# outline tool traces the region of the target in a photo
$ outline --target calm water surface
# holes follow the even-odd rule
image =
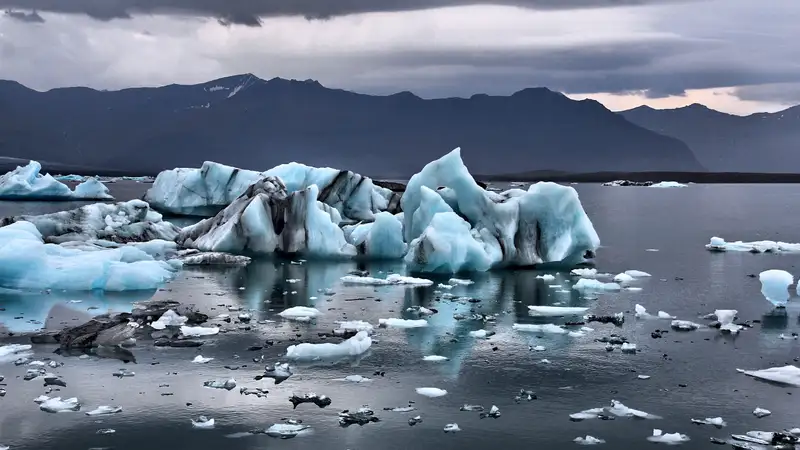
[[[124,365],[120,361],[56,356],[52,346],[35,346],[36,358],[52,358],[66,364],[55,370],[69,385],[56,394],[81,399],[84,412],[101,405],[123,406],[123,413],[98,419],[79,412],[55,414],[42,413],[31,400],[44,392],[40,381],[21,381],[27,367],[0,360],[8,394],[0,400],[0,443],[16,450],[112,448],[225,449],[287,448],[292,449],[518,448],[575,449],[574,438],[588,434],[608,441],[599,448],[618,449],[644,448],[653,428],[688,434],[692,440],[680,448],[711,448],[708,438],[755,430],[775,430],[800,426],[797,411],[799,390],[762,383],[737,373],[736,368],[758,369],[795,362],[800,355],[800,342],[778,338],[799,330],[800,299],[793,298],[786,316],[770,316],[771,305],[761,296],[759,281],[747,275],[775,268],[799,274],[800,255],[714,254],[702,248],[713,234],[731,240],[769,239],[800,243],[800,230],[793,206],[800,203],[800,185],[694,185],[684,189],[613,188],[577,184],[582,202],[603,241],[596,264],[600,271],[616,273],[629,269],[645,270],[654,276],[634,283],[643,290],[604,294],[593,300],[582,299],[570,286],[570,277],[561,272],[548,284],[531,271],[508,271],[473,275],[474,285],[452,288],[451,294],[479,299],[480,303],[460,303],[441,298],[438,288],[342,287],[338,278],[357,268],[376,273],[403,270],[400,264],[255,262],[246,268],[187,270],[161,291],[119,295],[65,294],[0,296],[0,328],[16,333],[79,323],[97,312],[130,310],[131,302],[153,297],[180,300],[214,316],[235,305],[253,312],[254,319],[275,321],[251,325],[250,331],[231,323],[199,349],[155,348],[146,340],[133,349],[138,363],[126,365],[137,376],[118,380],[110,374]],[[376,323],[380,317],[416,318],[405,309],[416,304],[438,309],[427,328],[410,330],[378,329],[370,352],[357,359],[325,364],[296,365],[294,376],[276,387],[271,380],[254,381],[264,365],[279,361],[289,344],[324,341],[317,334],[333,329],[337,320],[358,319]],[[511,323],[535,323],[526,306],[556,304],[588,307],[595,314],[627,313],[625,326],[590,324],[595,330],[583,337],[525,334],[511,330]],[[666,334],[663,339],[651,339],[651,331],[670,327],[667,321],[633,319],[632,310],[638,302],[654,313],[662,309],[682,319],[703,322],[697,317],[719,308],[736,308],[742,320],[763,320],[734,338],[720,336],[715,329]],[[613,399],[664,418],[660,420],[569,421],[568,414],[607,404]],[[286,441],[260,435],[232,438],[230,434],[269,427],[285,418],[302,419],[314,432]],[[340,429],[336,413],[366,405],[374,409],[382,422]],[[57,211],[77,206],[70,203],[0,203],[0,216]],[[204,381],[232,378],[241,386],[268,388],[267,399],[201,387]],[[288,322],[275,315],[283,309],[295,305],[315,306],[325,314],[313,323]],[[641,350],[637,355],[608,352],[595,339],[615,333],[626,337]],[[330,396],[334,403],[324,410],[306,403],[293,410],[287,397],[312,391]],[[109,186],[118,199],[138,198],[148,185],[121,182]],[[501,418],[480,420],[478,413],[458,411],[463,403],[499,406]],[[500,314],[495,324],[453,319],[454,313]],[[729,425],[722,430],[690,424],[690,419],[722,416]],[[203,414],[216,420],[214,430],[192,430],[190,419]],[[415,387],[446,388],[448,395],[432,399],[416,395]],[[513,398],[521,388],[535,390],[539,400],[517,404]],[[469,337],[469,331],[485,328],[498,333],[486,341]],[[371,378],[371,382],[355,384],[338,380],[353,373]],[[408,406],[410,401],[418,409],[408,414],[381,410],[385,407]],[[755,407],[770,409],[773,415],[759,420],[751,414]],[[190,363],[197,354],[216,359],[205,366]],[[421,357],[434,354],[449,357],[448,362],[424,362]],[[447,423],[459,423],[461,433],[443,434]],[[423,422],[410,428],[408,417],[422,415]],[[100,428],[115,428],[116,434],[96,435]],[[274,343],[257,352],[248,347]],[[320,292],[330,287],[336,293],[330,297]],[[537,344],[547,348],[543,352],[530,351]],[[652,376],[649,380],[637,380],[639,373]]]

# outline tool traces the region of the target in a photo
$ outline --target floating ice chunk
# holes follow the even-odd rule
[[[343,380],[346,381],[356,383],[368,382],[372,381],[372,380],[366,377],[364,377],[360,375],[350,375],[345,377]]]
[[[575,276],[578,276],[584,278],[596,278],[598,275],[597,269],[591,268],[579,268],[575,269],[572,269],[570,273]]]
[[[122,407],[116,406],[117,407],[107,406],[100,406],[95,409],[91,411],[84,413],[88,416],[96,416],[111,415],[123,412],[122,411]]]
[[[299,360],[337,358],[352,356],[356,356],[365,353],[371,346],[372,340],[366,332],[360,331],[356,335],[345,341],[338,344],[328,343],[313,344],[309,343],[305,343],[289,346],[286,351],[286,357],[292,359]]]
[[[421,387],[416,389],[417,394],[431,398],[441,397],[446,395],[447,391],[442,389],[431,387]]]
[[[456,423],[452,423],[450,424],[446,424],[444,428],[444,432],[447,433],[455,433],[461,431],[460,427]]]
[[[184,325],[180,327],[181,334],[186,337],[199,337],[215,335],[219,333],[220,329],[217,327],[192,327]]]
[[[609,414],[619,417],[623,417],[641,419],[646,419],[650,420],[661,419],[661,417],[638,410],[630,408],[618,401],[612,399],[611,406],[590,409],[569,415],[571,420],[576,421],[591,419],[595,419]]]
[[[438,355],[429,355],[423,357],[423,361],[434,362],[446,361],[450,359],[446,357]]]
[[[671,326],[674,330],[681,331],[693,331],[703,326],[701,325],[690,321],[684,320],[674,320],[671,322]]]
[[[533,316],[552,317],[558,317],[576,315],[582,315],[589,309],[585,307],[569,307],[547,306],[542,306],[528,305],[529,315]]]
[[[424,319],[409,319],[390,318],[386,319],[379,319],[379,326],[383,327],[404,328],[413,328],[428,327],[428,322]]]
[[[0,363],[10,362],[20,358],[27,358],[32,356],[33,354],[31,350],[33,346],[25,344],[9,344],[0,346]]]
[[[198,355],[192,360],[193,363],[204,364],[205,364],[215,359],[215,358],[212,357],[208,358]]]
[[[617,283],[606,283],[593,279],[585,278],[581,278],[578,282],[573,285],[573,289],[591,292],[613,291],[617,291],[621,290],[621,286]]]
[[[771,411],[758,407],[753,411],[753,415],[759,418],[762,418],[771,415]]]
[[[621,273],[614,276],[613,281],[620,284],[631,283],[634,279],[634,277],[626,273]]]
[[[555,280],[555,276],[554,276],[550,274],[544,274],[542,275],[537,275],[536,277],[537,279],[541,279],[546,282],[552,281]]]
[[[781,333],[779,337],[783,340],[798,340],[798,335],[797,333],[793,333],[790,335],[788,335]]]
[[[451,278],[448,282],[449,284],[454,285],[459,285],[463,286],[470,285],[474,284],[474,281],[470,280],[454,278]]]
[[[48,398],[40,403],[40,409],[45,412],[54,413],[76,411],[80,410],[81,405],[77,398],[70,398],[63,400],[59,397]]]
[[[621,346],[621,351],[624,353],[629,353],[633,354],[637,353],[637,348],[636,344],[628,343],[629,342],[624,342]]]
[[[197,420],[191,419],[192,427],[199,429],[213,429],[215,425],[215,421],[213,418],[209,418],[205,416],[199,416]]]
[[[637,270],[626,270],[624,273],[629,276],[634,278],[651,277],[651,274],[648,273],[643,271]]]
[[[516,323],[512,325],[513,329],[520,332],[526,332],[548,334],[566,334],[567,330],[557,325],[553,324],[522,324]]]
[[[646,439],[649,441],[656,443],[663,443],[669,445],[673,445],[678,444],[689,441],[691,439],[686,435],[678,433],[663,433],[663,431],[659,429],[654,429],[652,435]]]
[[[773,269],[762,272],[758,275],[762,285],[761,291],[766,299],[776,306],[785,306],[789,299],[788,287],[793,283],[793,276],[786,271]]]
[[[353,320],[351,321],[337,321],[338,328],[334,330],[334,334],[344,334],[348,332],[358,332],[363,331],[371,335],[374,331],[373,325],[367,322],[358,320]]]
[[[686,187],[689,185],[673,181],[661,181],[663,182],[658,182],[651,185],[648,187],[655,188],[681,188]]]
[[[485,418],[493,418],[498,419],[501,415],[501,413],[499,409],[496,405],[492,405],[492,406],[488,412],[482,412],[479,417],[482,419]]]
[[[646,380],[651,378],[651,376],[647,375],[638,375],[637,378],[641,380]]]
[[[796,386],[800,387],[800,368],[791,365],[787,365],[782,367],[776,367],[760,370],[750,371],[739,369],[736,370],[744,374],[755,378],[780,384]]]
[[[726,422],[720,417],[714,417],[716,418],[695,419],[691,419],[692,423],[700,425],[711,425],[716,427],[721,428],[726,426]]]
[[[351,275],[342,277],[341,280],[344,284],[369,285],[383,286],[386,285],[398,285],[421,286],[430,286],[434,284],[432,280],[403,276],[396,274],[391,274],[387,278],[383,279],[370,277],[354,276]]]
[[[207,381],[203,383],[204,387],[216,389],[224,389],[230,391],[236,387],[236,380],[232,378],[225,381],[215,380]]]
[[[646,318],[653,317],[647,312],[646,308],[639,304],[635,304],[635,317],[638,318]]]
[[[25,200],[63,200],[67,199],[100,200],[114,199],[108,193],[108,189],[95,178],[90,178],[81,184],[73,191],[66,185],[57,180],[48,174],[41,175],[41,163],[32,160],[25,166],[20,166],[0,177],[0,199]]]
[[[322,312],[315,308],[312,307],[297,306],[286,309],[278,314],[278,315],[286,319],[294,320],[315,318],[323,314]]]
[[[248,264],[252,261],[250,257],[220,252],[199,252],[179,257],[184,266],[243,266]]]
[[[283,424],[274,424],[265,430],[266,434],[271,437],[285,439],[293,438],[300,435],[310,433],[311,429],[310,426],[297,423],[287,423]]]
[[[658,318],[661,319],[675,319],[675,316],[663,311],[658,311]]]
[[[576,443],[580,445],[594,445],[603,444],[607,441],[600,439],[599,439],[589,435],[585,436],[587,437],[578,437],[573,440]]]
[[[474,330],[469,332],[469,335],[473,337],[480,338],[485,338],[489,337],[494,334],[494,332],[490,332],[484,329],[480,329],[482,330]]]
[[[188,321],[188,317],[181,316],[170,309],[165,312],[158,320],[151,323],[150,326],[157,330],[162,330],[169,326],[182,326]]]
[[[733,323],[733,319],[734,320],[738,312],[737,310],[716,310],[714,313],[720,323],[720,330],[725,332],[729,332],[735,334],[739,332],[742,328],[742,327]]]
[[[796,252],[800,252],[800,244],[780,242],[766,240],[762,241],[746,242],[739,241],[733,242],[727,242],[723,239],[718,237],[712,237],[709,244],[705,246],[707,250],[720,252],[725,251],[732,251],[756,253],[774,253],[785,252],[789,253]]]
[[[460,411],[467,412],[481,412],[485,409],[482,405],[478,405],[464,404],[464,405],[460,407]]]

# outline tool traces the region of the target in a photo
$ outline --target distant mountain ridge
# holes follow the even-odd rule
[[[694,104],[682,108],[661,110],[643,106],[619,113],[631,122],[656,132],[679,139],[688,144],[702,165],[715,172],[760,172],[775,173],[800,171],[800,105],[775,113],[758,113],[747,116],[738,116],[717,111],[698,104]]]
[[[406,176],[459,145],[466,163],[473,171],[487,175],[537,170],[556,170],[572,172],[621,171],[700,171],[705,170],[685,143],[638,126],[592,100],[576,101],[544,88],[525,89],[508,96],[475,95],[469,98],[423,99],[407,91],[383,97],[327,88],[312,80],[261,79],[249,73],[197,84],[101,91],[79,87],[38,92],[12,81],[0,81],[0,156],[46,160],[63,164],[148,173],[179,166],[199,167],[205,159],[243,167],[263,170],[292,160],[312,165],[344,168],[374,176]]]

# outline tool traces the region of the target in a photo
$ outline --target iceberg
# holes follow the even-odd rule
[[[362,224],[345,228],[346,238],[349,243],[355,246],[359,253],[368,256],[372,259],[400,259],[406,254],[407,245],[403,240],[402,222],[393,215],[387,212],[380,212],[375,215],[374,222]]]
[[[106,291],[153,290],[172,279],[181,266],[179,261],[160,261],[136,246],[127,246],[89,251],[52,244],[45,244],[42,235],[34,224],[23,220],[0,228],[0,287],[18,290],[42,290],[46,289],[76,291],[102,290]]]
[[[326,168],[316,168],[297,163],[284,164],[264,172],[245,170],[207,161],[200,169],[180,168],[160,172],[144,198],[158,210],[173,214],[211,217],[229,205],[253,184],[265,177],[279,178],[289,192],[303,191],[312,186],[318,186],[320,201],[337,210],[342,217],[352,221],[373,221],[375,213],[382,211],[398,212],[399,195],[391,190],[374,185],[371,179],[349,171]]]
[[[731,242],[726,242],[723,238],[717,237],[712,237],[709,244],[705,246],[707,250],[719,252],[732,251],[756,253],[789,253],[800,252],[800,244],[766,240],[760,241],[745,242],[741,241]]]
[[[238,254],[246,253],[260,255],[279,253],[293,254],[300,253],[323,257],[347,257],[356,255],[356,248],[347,242],[339,225],[341,218],[338,211],[318,201],[319,189],[316,185],[289,194],[280,178],[268,177],[258,180],[228,206],[215,216],[183,229],[176,241],[183,246],[203,251],[224,252]]]
[[[0,176],[0,199],[7,200],[108,200],[113,199],[108,190],[102,183],[95,178],[89,178],[77,186],[74,191],[48,174],[41,175],[42,166],[39,162],[31,160],[26,166],[19,166],[12,171]]]
[[[33,223],[46,242],[57,244],[76,241],[85,242],[99,240],[117,243],[144,242],[155,240],[173,241],[181,230],[169,222],[163,221],[162,215],[150,209],[148,204],[140,200],[132,200],[114,204],[99,203],[84,206],[76,209],[41,215],[25,215],[5,218],[0,221],[0,227],[21,221]]]
[[[758,276],[762,286],[761,291],[767,300],[777,307],[784,307],[788,302],[790,295],[787,288],[794,282],[792,275],[786,271],[773,269],[761,272]]]
[[[553,183],[538,183],[531,185],[527,191],[517,189],[498,194],[484,190],[471,177],[460,156],[460,149],[456,149],[443,157],[426,165],[421,172],[412,177],[401,200],[405,223],[404,231],[409,247],[406,262],[413,270],[425,272],[456,272],[460,270],[485,270],[489,268],[509,266],[531,266],[549,263],[571,266],[591,261],[599,244],[599,238],[583,208],[574,189]],[[423,227],[415,222],[427,217],[426,213],[418,213],[418,209],[433,208],[446,209],[442,203],[429,200],[431,195],[422,188],[435,189],[452,211],[437,212],[419,237],[414,234]]]

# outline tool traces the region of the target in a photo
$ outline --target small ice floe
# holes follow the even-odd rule
[[[415,411],[416,409],[415,407],[411,406],[408,406],[404,407],[388,407],[384,408],[384,411],[398,412],[402,413]]]
[[[484,329],[480,329],[482,330],[474,330],[469,332],[470,337],[480,338],[484,339],[492,336],[497,333],[493,331],[488,331]]]
[[[492,405],[492,406],[488,412],[482,412],[479,417],[482,419],[485,418],[492,418],[496,419],[500,417],[501,413],[498,407],[494,405]]]
[[[800,244],[793,243],[779,242],[766,240],[762,241],[745,242],[741,241],[731,242],[726,242],[725,239],[718,237],[712,237],[705,248],[711,251],[721,252],[726,251],[734,251],[756,253],[779,253],[784,252],[788,253],[795,252],[800,252]]]
[[[584,278],[594,278],[598,276],[597,269],[591,268],[577,268],[570,271],[571,275],[572,275]]]
[[[245,323],[249,322],[252,318],[251,314],[246,312],[240,312],[237,317],[241,322],[245,322]]]
[[[213,418],[209,418],[205,416],[199,416],[197,420],[191,419],[192,427],[198,429],[213,429],[215,425],[215,421]]]
[[[722,428],[727,425],[725,421],[720,417],[714,417],[716,418],[695,419],[691,419],[691,422],[698,425],[710,425],[714,426],[718,428]]]
[[[520,389],[519,393],[515,396],[514,400],[517,404],[524,400],[529,401],[535,400],[538,398],[534,391],[524,389]]]
[[[439,283],[437,286],[438,289],[442,289],[449,290],[453,289],[456,286],[447,284]]]
[[[359,355],[368,351],[372,344],[372,340],[366,332],[360,331],[354,336],[343,342],[337,344],[331,343],[321,343],[317,344],[305,343],[289,346],[286,351],[286,357],[291,359],[300,360],[313,360],[331,358],[340,358]]]
[[[184,325],[180,327],[181,333],[184,337],[201,337],[215,335],[219,333],[220,329],[217,327],[192,327]]]
[[[541,358],[540,363],[546,364],[550,364],[552,362],[548,359],[542,359]]]
[[[464,405],[460,407],[460,411],[465,412],[481,412],[485,410],[485,408],[481,405],[476,405],[464,404]]]
[[[416,388],[416,393],[423,396],[431,398],[441,397],[446,395],[448,391],[433,387],[422,387],[420,388]]]
[[[474,284],[474,281],[470,280],[463,279],[451,278],[448,282],[449,284],[454,285],[461,285],[463,286],[470,285]]]
[[[351,275],[342,277],[341,280],[343,284],[370,285],[378,286],[393,285],[404,285],[412,287],[417,286],[430,286],[434,284],[432,280],[403,276],[396,274],[392,274],[383,279],[376,278],[365,276],[355,276]]]
[[[424,316],[428,315],[432,315],[436,313],[436,311],[422,306],[414,306],[406,309],[406,311],[410,312],[414,312],[420,315]]]
[[[120,369],[112,373],[112,376],[119,378],[131,377],[135,377],[135,372],[133,372],[127,369],[123,368]]]
[[[369,334],[374,334],[374,329],[373,325],[367,322],[359,320],[353,320],[351,321],[337,321],[338,329],[333,330],[333,334],[342,335],[350,333],[357,333],[363,331]]]
[[[651,274],[648,273],[643,271],[637,270],[627,270],[623,273],[629,276],[634,278],[638,278],[651,277]]]
[[[654,429],[652,435],[647,438],[648,441],[656,443],[663,443],[669,445],[673,445],[683,443],[688,441],[691,439],[686,435],[678,433],[665,433],[659,429]]]
[[[570,331],[566,334],[571,337],[580,337],[585,336],[586,333],[582,331]]]
[[[121,413],[123,409],[119,406],[114,407],[110,406],[100,406],[95,409],[91,411],[84,413],[88,416],[98,416],[111,415]]]
[[[151,328],[158,330],[162,330],[169,326],[181,326],[186,324],[189,318],[178,314],[174,311],[170,309],[163,313],[161,317],[155,321],[150,324]]]
[[[761,293],[766,299],[776,307],[782,307],[786,305],[789,299],[790,295],[788,291],[789,286],[794,283],[793,276],[786,271],[773,269],[761,272],[758,276],[762,286]]]
[[[457,423],[452,423],[450,424],[446,424],[443,430],[446,433],[453,433],[460,432],[461,430],[458,425]]]
[[[324,408],[330,405],[332,402],[331,398],[324,395],[319,395],[315,393],[311,392],[301,396],[294,394],[289,398],[289,402],[293,404],[293,409],[296,409],[298,405],[305,403],[313,403],[320,408]]]
[[[299,282],[300,281],[302,280],[298,279],[286,279],[285,281],[290,284],[294,284]]]
[[[572,441],[580,445],[594,445],[603,444],[607,441],[588,435],[584,437],[577,437]]]
[[[107,429],[100,429],[96,431],[96,434],[101,435],[113,434],[117,432],[116,431],[115,429],[105,428]]]
[[[792,365],[788,365],[781,367],[776,367],[760,370],[751,371],[739,369],[735,369],[739,372],[752,377],[763,380],[780,384],[789,385],[800,387],[800,369]]]
[[[635,318],[645,319],[654,318],[651,314],[647,312],[646,308],[639,304],[635,304]],[[662,319],[675,319],[675,317],[663,311],[658,311],[657,318]]]
[[[573,289],[582,291],[591,292],[616,291],[622,290],[620,284],[614,282],[612,283],[606,283],[599,281],[595,279],[586,278],[582,278],[572,286]]]
[[[557,325],[553,324],[522,324],[516,323],[512,325],[512,329],[521,332],[526,332],[548,334],[566,334],[567,330]]]
[[[756,407],[752,414],[758,418],[762,418],[771,415],[771,411],[758,407]]]
[[[651,376],[647,375],[638,375],[637,378],[641,380],[647,380],[651,378]]]
[[[571,421],[579,421],[591,419],[608,419],[612,415],[618,417],[622,417],[653,420],[657,419],[661,419],[661,417],[638,410],[630,408],[615,400],[611,400],[611,406],[588,409],[580,412],[569,415]]]
[[[272,368],[266,367],[264,373],[255,377],[256,380],[260,380],[264,378],[272,378],[277,386],[278,385],[293,375],[293,373],[288,363],[284,363],[276,362]]]
[[[409,319],[390,318],[386,319],[379,319],[379,327],[405,328],[413,328],[428,327],[428,322],[424,319]]]
[[[307,434],[311,432],[311,427],[300,423],[283,423],[279,424],[274,424],[265,430],[266,435],[274,438],[287,439],[293,438],[302,435]]]
[[[31,353],[32,345],[14,344],[0,346],[0,363],[11,362],[18,358],[28,358],[33,355]]]
[[[780,339],[785,340],[798,340],[798,333],[793,333],[790,335],[786,335],[782,333],[781,333],[779,337]]]
[[[216,358],[211,357],[207,358],[200,355],[197,355],[192,361],[192,363],[202,364],[206,364],[211,361],[215,359]]]
[[[720,325],[720,331],[725,333],[736,334],[743,329],[743,327],[734,323],[733,322],[739,312],[736,310],[725,310],[717,309],[714,314]]]
[[[242,387],[240,390],[240,395],[248,396],[253,395],[259,398],[266,398],[269,393],[269,391],[260,388],[256,388]]]
[[[703,326],[701,325],[690,321],[684,320],[673,320],[671,323],[671,328],[677,331],[691,331],[696,330]]]
[[[279,313],[278,315],[286,319],[292,320],[307,321],[313,318],[319,317],[323,313],[314,307],[295,306],[287,309]]]
[[[40,402],[40,410],[50,413],[56,413],[78,411],[80,410],[81,405],[77,398],[74,397],[63,400],[59,397],[47,398]],[[41,397],[35,400],[40,400]]]
[[[641,287],[626,286],[625,289],[626,291],[633,292],[639,292],[643,290]]]
[[[621,346],[621,351],[624,353],[628,353],[633,354],[637,353],[637,348],[636,344],[628,343],[629,342],[624,342]]]
[[[408,422],[409,426],[414,426],[419,423],[422,423],[423,419],[422,420],[421,416],[416,416],[412,418],[409,418]]]
[[[372,379],[359,375],[350,375],[338,380],[345,381],[355,383],[370,382],[373,380]]]
[[[230,391],[236,387],[236,380],[232,378],[224,381],[219,380],[215,380],[207,381],[203,383],[204,387],[216,389],[224,389]]]
[[[536,277],[537,279],[541,279],[546,282],[552,281],[555,280],[555,276],[554,276],[551,274],[544,274],[542,275],[537,275]]]
[[[619,273],[613,277],[613,281],[620,284],[626,284],[632,282],[634,279],[634,277],[626,273]]]
[[[536,351],[544,351],[547,349],[543,346],[539,345],[536,346],[531,348],[531,350]]]
[[[676,317],[664,311],[658,311],[658,318],[661,319],[665,319],[669,320],[677,318]]]
[[[423,361],[434,362],[438,362],[450,360],[447,357],[438,355],[429,355],[423,357]]]
[[[340,426],[345,427],[355,424],[361,426],[374,422],[379,422],[380,420],[369,407],[363,406],[353,413],[348,410],[345,410],[339,413],[339,422]]]
[[[544,306],[528,305],[528,315],[542,317],[558,317],[578,315],[582,315],[589,309],[586,307],[570,307],[548,306]]]

